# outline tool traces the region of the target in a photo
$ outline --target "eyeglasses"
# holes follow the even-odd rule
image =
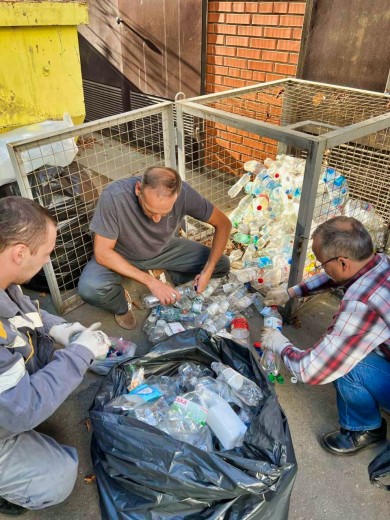
[[[327,264],[332,261],[336,260],[341,257],[338,256],[336,257],[334,257],[316,266],[316,270],[320,270],[321,269]],[[345,258],[347,258],[346,256]]]

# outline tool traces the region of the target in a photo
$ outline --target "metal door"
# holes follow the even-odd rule
[[[202,93],[202,43],[203,35],[202,18],[204,0],[131,0],[119,0],[120,20],[122,28],[122,41],[123,73],[129,82],[134,85],[139,92],[172,100],[178,92],[183,92],[186,97],[196,96]]]
[[[352,87],[380,92],[385,92],[390,68],[390,2],[381,0],[319,0],[307,0],[301,50],[298,67],[297,77],[308,80]]]

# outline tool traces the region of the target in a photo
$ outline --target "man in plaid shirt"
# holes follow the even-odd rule
[[[326,332],[312,348],[302,350],[294,346],[279,330],[263,329],[262,346],[279,353],[287,368],[301,381],[312,385],[333,382],[336,387],[340,429],[322,436],[322,446],[329,452],[340,455],[352,455],[363,449],[377,445],[386,440],[387,426],[380,413],[380,408],[390,410],[390,261],[387,255],[374,253],[370,235],[357,219],[346,217],[335,217],[321,224],[313,233],[313,251],[325,272],[314,276],[305,282],[285,290],[270,291],[264,301],[265,305],[283,305],[291,298],[312,295],[337,287],[343,289],[345,293],[333,322]]]

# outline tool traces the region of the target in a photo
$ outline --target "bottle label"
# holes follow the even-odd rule
[[[180,396],[177,396],[174,402],[171,406],[171,410],[178,413],[183,417],[191,420],[199,424],[205,424],[207,418],[208,412],[206,408],[184,398]]]
[[[264,318],[264,327],[269,328],[277,329],[281,331],[282,329],[282,320],[273,316],[269,316]]]

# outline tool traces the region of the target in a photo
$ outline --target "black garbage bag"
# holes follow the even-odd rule
[[[127,416],[103,412],[103,407],[111,399],[125,392],[125,364],[115,367],[103,381],[90,412],[93,429],[92,456],[99,492],[103,519],[139,520],[143,519],[158,520],[187,519],[229,520],[258,519],[286,520],[288,516],[290,497],[297,470],[296,461],[287,420],[267,379],[259,364],[257,355],[253,349],[248,349],[230,340],[210,335],[202,329],[193,329],[175,335],[155,346],[145,357],[132,360],[132,364],[145,369],[145,378],[154,375],[174,375],[180,363],[191,361],[209,366],[214,361],[220,361],[255,381],[263,389],[264,396],[247,431],[243,446],[229,451],[207,452],[174,438],[154,427]]]
[[[382,452],[379,453],[370,463],[368,467],[369,478],[371,483],[386,490],[390,491],[390,444],[387,444]]]

